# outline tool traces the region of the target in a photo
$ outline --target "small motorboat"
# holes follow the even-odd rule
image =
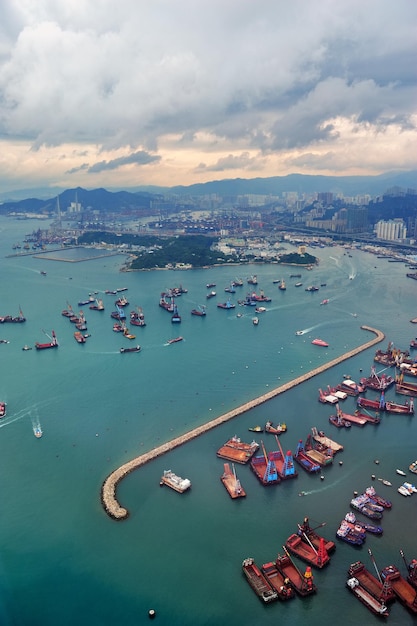
[[[396,468],[396,472],[398,475],[405,476],[406,476],[406,474],[403,470],[397,469]]]
[[[247,429],[251,432],[262,433],[264,432],[264,430],[261,426],[257,425],[258,426],[250,427]]]
[[[378,482],[379,481],[383,484],[387,486],[392,486],[392,483],[391,482],[387,480],[382,478],[378,478]]]
[[[304,334],[305,333],[301,330],[297,330],[299,331],[296,331],[295,335],[300,336]]]

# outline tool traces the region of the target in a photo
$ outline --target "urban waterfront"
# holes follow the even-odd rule
[[[402,548],[408,558],[416,558],[417,496],[405,499],[395,489],[401,482],[394,469],[407,467],[417,456],[416,417],[384,415],[379,426],[335,430],[327,421],[334,408],[317,402],[318,388],[336,384],[348,373],[355,379],[370,372],[375,348],[364,352],[132,472],[118,486],[119,501],[129,509],[130,517],[120,523],[108,518],[100,504],[101,483],[116,467],[364,343],[370,337],[361,328],[362,324],[379,329],[397,346],[406,349],[417,330],[409,320],[417,316],[417,282],[406,278],[404,265],[340,247],[309,250],[320,257],[318,269],[302,270],[302,278],[289,278],[294,268],[269,265],[223,267],[206,270],[120,273],[124,255],[69,263],[28,256],[4,258],[38,224],[0,218],[2,295],[0,315],[25,313],[26,323],[0,325],[0,334],[11,343],[0,345],[0,399],[8,403],[8,415],[0,424],[0,446],[3,471],[3,495],[0,616],[3,624],[24,625],[147,623],[149,608],[156,611],[155,623],[168,625],[273,624],[285,619],[292,624],[317,624],[342,612],[344,625],[377,621],[345,588],[348,565],[359,558],[372,568],[366,548],[370,547],[380,567],[393,563],[405,570],[398,550]],[[332,538],[355,490],[363,491],[374,474],[392,480],[393,488],[376,483],[379,492],[393,501],[392,510],[383,514],[383,537],[369,537],[361,550],[339,542],[328,568],[315,573],[318,595],[263,607],[241,574],[242,559],[252,555],[258,564],[273,560],[306,515],[314,526],[324,522],[323,535]],[[324,479],[299,472],[298,479],[264,489],[246,465],[236,467],[248,497],[232,502],[220,481],[224,463],[215,456],[218,448],[234,434],[249,442],[253,436],[247,428],[267,421],[285,421],[289,430],[279,438],[283,448],[294,451],[299,439],[305,439],[315,425],[344,445],[340,460],[323,471]],[[227,311],[217,309],[216,303],[228,299],[224,289],[237,276],[245,282],[231,298],[236,302],[250,290],[245,280],[256,273],[260,289],[273,299],[254,328],[249,306]],[[103,292],[126,286],[130,309],[141,305],[148,325],[136,329],[133,343],[111,331],[115,296]],[[60,314],[68,302],[78,311],[77,302],[95,291],[105,304],[105,312],[84,310],[91,336],[82,347],[73,340],[73,325]],[[171,324],[170,316],[157,305],[161,291],[182,284],[189,291],[176,300],[183,320],[180,326]],[[180,495],[158,484],[164,469],[170,469],[192,481],[192,491]],[[58,336],[59,350],[22,351],[22,346],[44,341],[53,328]],[[388,618],[390,624],[413,624],[413,617],[396,601]],[[119,348],[139,342],[141,353],[120,355]],[[39,419],[44,435],[39,441],[33,436],[31,421]],[[207,304],[206,318],[190,316],[192,307]],[[265,434],[261,437],[268,451],[276,448],[275,437]],[[217,298],[206,300],[208,282],[216,283]],[[310,345],[315,336],[327,340],[328,349]],[[286,279],[287,291],[279,292],[275,279]],[[181,333],[185,340],[169,346],[167,340]],[[323,285],[317,293],[304,292],[309,284]],[[352,413],[355,400],[348,398],[342,408]]]

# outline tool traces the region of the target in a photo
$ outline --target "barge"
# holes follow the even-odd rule
[[[285,546],[288,551],[302,560],[315,567],[321,569],[331,561],[325,547],[325,540],[321,537],[318,549],[315,548],[310,542],[308,543],[302,540],[298,534],[294,533],[289,537],[285,543]]]
[[[417,614],[417,591],[400,573],[397,567],[393,565],[389,565],[381,571],[381,576],[383,580],[390,584],[397,598],[408,610],[414,614]]]
[[[303,597],[314,594],[317,590],[312,573],[311,567],[307,566],[304,574],[300,571],[292,559],[285,547],[283,547],[285,553],[282,555],[278,555],[276,562],[277,569],[281,573],[283,577],[289,580],[291,585],[297,594]]]
[[[180,477],[175,474],[170,470],[165,470],[161,478],[160,483],[161,486],[166,485],[179,493],[183,493],[191,488],[191,483],[189,479],[184,479]]]
[[[384,583],[368,571],[363,562],[357,561],[350,565],[348,571],[349,577],[357,578],[362,588],[366,590],[370,594],[377,600],[386,604],[394,601],[396,597],[394,592],[388,583]]]
[[[295,597],[295,592],[293,588],[290,583],[289,579],[282,574],[278,569],[276,563],[271,562],[263,564],[261,568],[263,574],[273,588],[274,588],[278,595],[278,599],[286,601]]]
[[[347,587],[359,600],[363,604],[372,612],[377,615],[388,617],[389,613],[387,607],[383,602],[378,600],[367,591],[364,588],[356,577],[350,577],[346,583]]]
[[[226,460],[242,464],[246,464],[252,457],[258,449],[259,444],[253,440],[250,444],[242,442],[240,438],[235,436],[225,442],[225,443],[217,452],[217,456]]]
[[[224,463],[224,471],[221,477],[221,481],[225,487],[229,494],[232,499],[246,496],[246,493],[242,487],[240,481],[236,475],[234,464],[232,464],[232,470],[230,467],[229,463]]]
[[[255,563],[253,558],[250,557],[245,559],[242,564],[242,570],[249,584],[262,602],[268,603],[278,600],[278,593],[271,585],[262,573]]]

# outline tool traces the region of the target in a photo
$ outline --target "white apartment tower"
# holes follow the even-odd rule
[[[376,235],[378,239],[389,240],[389,241],[400,240],[405,239],[407,235],[407,230],[405,225],[402,219],[395,219],[386,221],[380,220],[376,225]]]

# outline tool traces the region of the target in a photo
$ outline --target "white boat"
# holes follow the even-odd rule
[[[256,317],[255,317],[252,319],[253,325],[258,325],[259,323],[259,319]]]
[[[407,488],[403,485],[401,485],[397,490],[401,495],[406,496],[411,496],[411,494]]]
[[[189,479],[184,479],[180,477],[175,474],[170,470],[165,470],[162,477],[161,476],[160,485],[166,485],[170,487],[176,491],[182,493],[191,488],[191,483]]]
[[[403,471],[399,469],[396,469],[396,473],[399,475],[404,476],[406,476],[406,473]]]
[[[417,489],[415,485],[408,482],[404,482],[403,485],[410,493],[416,493],[417,491]]]
[[[301,330],[297,330],[295,334],[298,336],[302,335],[305,333]]]
[[[387,480],[382,478],[378,478],[379,481],[383,484],[387,486],[392,486],[392,483],[391,482]]]

